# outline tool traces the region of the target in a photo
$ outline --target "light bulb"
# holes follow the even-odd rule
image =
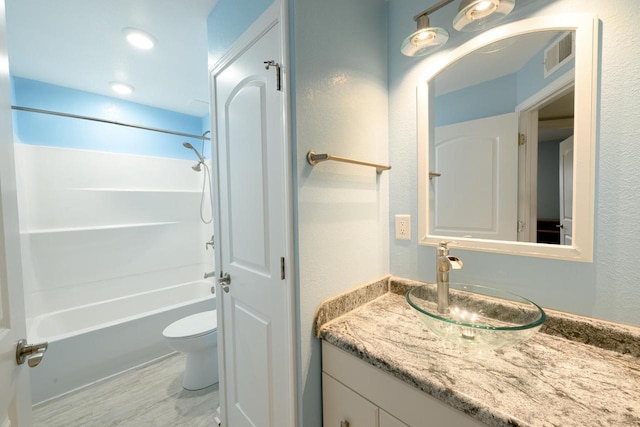
[[[413,41],[414,45],[418,47],[423,46],[434,40],[436,36],[436,32],[427,30],[423,30],[419,32],[412,38],[412,43]]]
[[[458,13],[454,19],[453,24],[454,29],[461,31],[476,31],[485,30],[502,19],[511,12],[515,5],[515,0],[462,0]]]
[[[476,5],[474,9],[477,11],[483,11],[492,6],[493,3],[492,2],[487,0],[488,1],[483,1]]]
[[[442,46],[448,39],[448,32],[442,28],[434,27],[429,27],[420,29],[407,37],[403,42],[401,48],[402,53],[407,56],[423,56],[436,50]]]
[[[499,0],[485,0],[478,3],[466,12],[467,17],[471,20],[475,20],[484,18],[492,14],[497,8],[499,4]]]

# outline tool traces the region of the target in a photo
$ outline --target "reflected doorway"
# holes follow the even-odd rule
[[[573,152],[574,112],[574,89],[572,85],[560,94],[556,93],[554,97],[540,102],[538,106],[522,112],[520,118],[521,123],[520,162],[524,163],[527,172],[520,177],[521,183],[519,191],[520,207],[518,240],[535,243],[571,245],[570,231],[571,225],[572,195],[567,192],[569,182],[572,190],[572,178],[567,175],[572,173],[572,165],[567,164],[567,151]]]

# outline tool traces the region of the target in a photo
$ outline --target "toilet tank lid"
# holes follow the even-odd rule
[[[168,338],[181,338],[192,337],[209,333],[215,331],[217,328],[217,322],[216,311],[212,310],[191,315],[178,320],[166,327],[163,332],[163,335]]]

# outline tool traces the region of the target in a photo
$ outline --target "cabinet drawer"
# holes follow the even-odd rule
[[[373,404],[367,400],[325,373],[322,376],[323,400],[323,427],[374,427],[378,425],[378,408]]]

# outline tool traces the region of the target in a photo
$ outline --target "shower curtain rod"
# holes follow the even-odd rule
[[[13,110],[37,113],[73,118],[98,122],[102,123],[111,124],[133,128],[158,132],[180,136],[203,140],[212,140],[208,137],[204,137],[203,135],[196,135],[174,131],[151,127],[142,126],[133,124],[115,121],[92,117],[72,114],[26,107],[16,106],[11,105]]]

